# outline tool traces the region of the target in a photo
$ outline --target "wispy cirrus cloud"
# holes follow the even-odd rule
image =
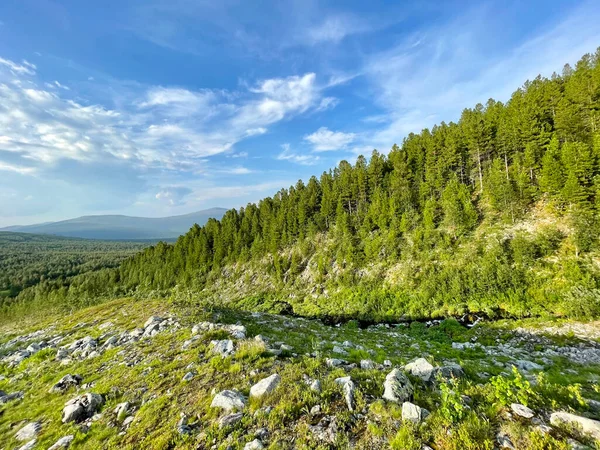
[[[296,152],[292,151],[291,147],[289,143],[285,143],[281,145],[282,151],[277,155],[276,159],[282,161],[287,161],[298,164],[307,166],[314,165],[320,160],[319,156],[314,155],[310,154],[303,154]]]

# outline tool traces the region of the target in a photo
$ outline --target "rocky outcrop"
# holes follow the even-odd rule
[[[595,420],[562,411],[551,413],[550,422],[554,426],[564,426],[564,425],[572,427],[580,431],[585,435],[590,436],[600,442],[600,422]]]
[[[407,377],[398,369],[393,369],[386,377],[384,384],[384,390],[383,397],[384,399],[392,402],[401,403],[408,401],[412,398],[414,391],[413,385]]]
[[[87,393],[83,395],[70,400],[66,403],[63,409],[62,421],[63,423],[74,422],[80,422],[93,416],[96,411],[103,405],[104,401],[103,397],[101,395],[93,393]]]

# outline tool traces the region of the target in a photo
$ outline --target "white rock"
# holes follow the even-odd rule
[[[229,340],[217,340],[211,341],[212,346],[213,344],[212,352],[216,354],[220,355],[224,357],[231,355],[234,351],[234,346],[233,342],[230,338]]]
[[[240,393],[236,391],[232,390],[225,390],[217,394],[216,394],[212,401],[211,406],[212,407],[220,408],[226,411],[237,410],[243,410],[246,405],[246,400],[244,396]]]
[[[336,378],[335,383],[341,386],[343,391],[345,400],[348,407],[349,411],[354,411],[354,397],[355,385],[350,376]]]
[[[144,326],[144,329],[148,328],[151,325],[155,324],[159,324],[164,320],[160,317],[156,316],[152,316],[145,322]]]
[[[383,398],[386,400],[398,403],[402,403],[411,399],[414,391],[412,384],[408,378],[398,369],[393,369],[386,377],[384,384],[384,391]]]
[[[535,413],[531,409],[524,405],[516,403],[512,403],[510,406],[512,411],[517,415],[524,418],[529,419],[533,417]]]
[[[420,378],[424,381],[430,381],[434,372],[434,367],[424,358],[419,358],[414,361],[408,364],[404,367],[405,371],[416,377]]]
[[[261,397],[266,394],[270,393],[275,390],[281,381],[281,377],[277,373],[263,379],[250,388],[250,397]]]
[[[22,441],[26,441],[30,440],[35,439],[41,430],[41,422],[30,422],[18,431],[15,436],[17,440]]]
[[[361,369],[367,370],[374,369],[375,367],[375,363],[371,360],[362,360],[361,359],[360,364]]]
[[[322,385],[320,380],[316,379],[317,380],[313,380],[310,384],[310,389],[315,392],[320,393],[322,389]]]
[[[406,421],[410,421],[414,423],[419,423],[429,414],[427,410],[420,407],[410,402],[404,402],[402,405],[402,419]]]
[[[88,393],[70,400],[66,403],[63,410],[62,423],[74,422],[78,422],[86,419],[92,417],[97,410],[104,402],[103,396],[92,393]]]
[[[18,450],[30,450],[34,449],[37,441],[35,440],[37,439],[34,439],[28,442],[24,445],[18,448]]]
[[[235,414],[231,414],[221,417],[219,420],[218,424],[220,428],[222,428],[233,425],[238,422],[242,420],[243,416],[243,413],[233,413]]]
[[[74,435],[68,435],[61,438],[54,444],[50,447],[49,446],[48,450],[56,450],[65,449],[69,447],[74,439]]]
[[[194,377],[194,373],[192,372],[188,372],[183,376],[182,381],[187,382],[191,381]]]
[[[249,442],[244,446],[244,450],[259,450],[264,449],[264,447],[260,440],[256,439],[252,440],[254,441]]]
[[[562,411],[551,413],[550,422],[553,426],[568,425],[572,426],[581,430],[585,435],[589,435],[600,442],[600,422],[598,421]]]

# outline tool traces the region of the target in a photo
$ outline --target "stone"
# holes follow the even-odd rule
[[[344,394],[344,398],[348,407],[349,411],[354,411],[354,397],[355,385],[350,376],[336,378],[335,383],[341,386]]]
[[[403,403],[410,400],[412,398],[414,390],[413,386],[409,379],[398,369],[393,369],[386,377],[384,384],[384,391],[383,398],[386,400],[398,403]]]
[[[91,418],[104,402],[103,396],[93,393],[87,393],[83,395],[70,400],[66,403],[63,412],[62,421],[63,423],[74,422],[80,422],[88,418]]]
[[[74,439],[74,435],[68,435],[61,438],[57,441],[50,447],[49,446],[48,450],[56,450],[65,449],[69,447]]]
[[[218,422],[219,428],[223,428],[229,426],[231,426],[237,423],[242,420],[243,416],[243,413],[233,413],[235,414],[231,414],[221,417]]]
[[[192,372],[188,372],[183,376],[182,381],[187,382],[191,381],[194,377],[194,373]]]
[[[512,411],[518,416],[519,416],[526,419],[530,419],[534,416],[534,412],[531,409],[524,405],[516,403],[512,403],[510,406]]]
[[[361,369],[368,370],[374,369],[375,367],[375,363],[371,360],[362,360],[361,359],[360,364]]]
[[[337,418],[334,416],[324,416],[317,425],[309,426],[309,430],[317,440],[331,444],[334,443],[338,434],[338,429]]]
[[[329,367],[338,367],[346,363],[344,362],[346,361],[339,359],[331,358],[327,358],[326,361],[326,365]]]
[[[384,367],[389,368],[391,368],[393,365],[391,361],[391,360],[386,359],[383,363]]]
[[[56,359],[58,361],[67,359],[69,356],[69,352],[66,350],[68,349],[61,348],[57,350]]]
[[[496,442],[497,442],[500,449],[504,449],[515,450],[515,448],[510,438],[506,433],[502,432],[501,432],[497,434],[496,438]]]
[[[215,395],[212,401],[211,406],[212,407],[220,408],[226,411],[239,410],[243,410],[246,405],[246,400],[244,396],[240,393],[236,391],[232,390],[225,390]]]
[[[234,351],[234,346],[233,342],[230,338],[229,340],[217,340],[211,341],[212,346],[212,352],[221,356],[224,357],[231,355]]]
[[[121,422],[127,417],[130,405],[129,402],[122,402],[124,403],[120,403],[114,408],[114,413],[118,422]]]
[[[338,354],[343,355],[347,355],[347,351],[345,349],[338,346],[334,346],[332,352]]]
[[[409,421],[417,424],[421,422],[423,419],[429,415],[429,412],[425,409],[418,406],[410,402],[404,402],[402,405],[402,419],[405,421]]]
[[[80,375],[75,375],[67,374],[60,379],[50,390],[50,393],[62,393],[72,387],[76,387],[80,385],[83,379]]]
[[[432,364],[431,364],[424,358],[419,358],[414,361],[408,364],[404,368],[404,370],[412,375],[421,379],[426,382],[431,380],[435,370]]]
[[[458,364],[454,363],[450,363],[440,367],[436,368],[435,372],[436,376],[439,372],[442,378],[446,379],[457,378],[461,378],[465,376],[463,368]]]
[[[35,343],[33,343],[29,345],[26,350],[32,355],[40,351],[42,348],[39,344]]]
[[[8,393],[10,394],[2,393],[5,395],[0,395],[0,405],[5,404],[11,401],[23,399],[24,395],[22,391],[17,391],[19,392]]]
[[[261,441],[257,439],[252,440],[254,441],[249,442],[244,446],[244,450],[259,450],[264,449],[264,447]]]
[[[159,324],[164,320],[160,317],[156,316],[152,316],[145,322],[144,327],[144,329],[146,329],[150,326],[155,324]]]
[[[310,413],[312,415],[317,415],[321,413],[321,405],[316,405],[311,408]]]
[[[550,423],[554,426],[568,425],[578,429],[584,434],[590,436],[599,441],[600,441],[600,422],[595,420],[562,411],[551,413],[550,419]]]
[[[191,433],[192,431],[191,427],[188,424],[188,417],[184,412],[180,413],[180,418],[177,424],[177,430],[179,434],[186,435]]]
[[[42,427],[40,422],[30,422],[19,430],[16,434],[15,438],[20,441],[28,441],[36,438],[40,431]]]
[[[33,439],[17,449],[18,450],[33,450],[35,447],[37,441],[35,440],[37,439]]]
[[[250,392],[250,397],[261,397],[265,395],[274,391],[281,381],[281,377],[277,373],[263,379],[251,387]]]
[[[543,368],[542,366],[538,364],[528,360],[518,360],[514,362],[514,364],[517,368],[523,371],[542,370]]]
[[[317,379],[318,380],[313,380],[310,384],[310,389],[314,392],[320,393],[322,389],[322,386],[321,381]]]

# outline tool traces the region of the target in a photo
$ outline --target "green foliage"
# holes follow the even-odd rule
[[[409,423],[403,423],[394,437],[390,442],[390,448],[393,450],[420,450],[422,446],[422,441],[418,438],[416,430],[416,426]]]
[[[441,415],[448,425],[461,421],[467,412],[460,393],[456,387],[446,382],[441,382],[439,387],[441,394],[441,404],[439,410],[439,414]]]
[[[511,377],[499,376],[493,377],[490,381],[492,389],[490,393],[492,399],[506,406],[512,403],[519,403],[526,406],[536,402],[538,398],[529,381],[525,379],[523,375],[513,365]]]

